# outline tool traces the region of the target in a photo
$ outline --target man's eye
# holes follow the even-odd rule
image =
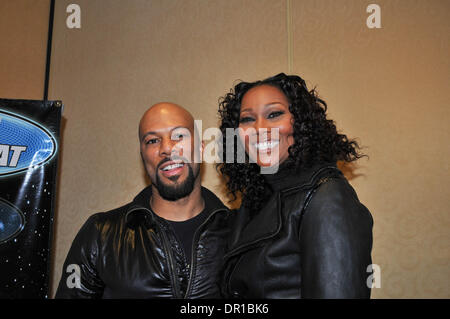
[[[280,116],[285,113],[281,111],[273,111],[275,112],[271,112],[268,116],[269,120],[271,118],[275,118]]]
[[[239,119],[240,124],[241,123],[245,123],[253,121],[253,118],[249,117],[243,117]]]
[[[145,144],[153,144],[157,142],[159,140],[155,138],[151,139],[147,139],[149,140],[145,141]]]

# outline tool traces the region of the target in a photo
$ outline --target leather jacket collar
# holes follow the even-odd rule
[[[127,227],[134,229],[140,225],[144,225],[148,229],[158,220],[163,220],[150,209],[149,200],[152,195],[152,189],[151,185],[143,190],[136,196],[131,204],[127,210],[125,218]],[[208,215],[209,215],[218,210],[228,210],[226,206],[210,191],[202,186],[201,188],[202,196],[210,209],[209,208]]]
[[[275,191],[279,190],[281,191],[286,190],[293,187],[300,187],[305,186],[310,184],[314,181],[316,176],[326,169],[332,168],[337,169],[336,163],[321,163],[308,168],[296,170],[292,168],[285,167],[281,165],[278,172],[274,174],[263,175],[266,181]]]
[[[232,235],[230,249],[226,254],[225,259],[245,250],[262,240],[268,239],[278,234],[282,226],[282,217],[281,208],[282,204],[281,195],[293,190],[299,190],[303,188],[310,188],[314,183],[322,172],[331,169],[338,170],[335,163],[317,164],[308,169],[298,171],[286,168],[282,168],[275,176],[266,176],[266,181],[271,185],[274,190],[263,209],[250,217],[250,212],[242,206],[236,215],[236,221],[235,225],[242,225],[242,229],[234,232],[234,237]]]

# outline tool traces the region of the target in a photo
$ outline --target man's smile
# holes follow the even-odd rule
[[[173,177],[181,174],[185,165],[186,165],[184,162],[179,160],[175,161],[171,160],[167,160],[161,165],[160,166],[160,170],[163,176],[167,178]]]

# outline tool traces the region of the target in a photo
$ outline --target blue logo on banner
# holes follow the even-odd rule
[[[29,169],[33,169],[48,162],[56,152],[56,140],[49,131],[39,124],[31,120],[25,118],[19,115],[0,110],[0,177],[25,171]]]
[[[19,209],[9,202],[1,198],[0,199],[0,243],[2,243],[17,236],[22,230],[24,226],[25,221],[23,213]]]

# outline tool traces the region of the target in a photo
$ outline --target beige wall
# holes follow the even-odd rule
[[[61,99],[65,103],[54,253],[53,289],[58,284],[65,256],[76,233],[89,215],[114,208],[129,201],[146,183],[138,152],[137,123],[146,108],[157,101],[168,100],[184,105],[199,119],[203,119],[203,129],[217,125],[217,99],[229,90],[237,79],[256,80],[281,72],[298,73],[329,103],[329,116],[336,121],[338,129],[359,139],[370,159],[363,159],[347,173],[361,200],[371,211],[375,220],[373,261],[381,267],[381,288],[373,290],[373,298],[449,298],[449,166],[449,61],[450,6],[448,1],[407,1],[259,0],[207,1],[200,0],[116,1],[58,0],[56,4],[50,90],[49,99]],[[68,29],[65,24],[67,4],[74,2],[81,6],[82,29]],[[366,6],[373,2],[381,6],[382,29],[366,28]],[[203,183],[225,199],[220,182],[212,166],[207,164]],[[32,81],[23,81],[22,90],[8,89],[8,97],[34,96],[33,89],[24,87]],[[38,41],[24,30],[20,41]],[[31,70],[38,66],[37,61],[23,70]]]
[[[450,50],[450,2],[446,1],[303,1],[293,1],[293,67],[295,73],[303,74],[311,85],[317,85],[318,91],[329,104],[329,114],[337,123],[337,127],[351,136],[359,138],[370,158],[361,160],[353,173],[362,175],[351,180],[361,200],[372,212],[374,219],[374,237],[373,262],[381,266],[382,288],[373,290],[373,298],[405,298],[450,297],[449,245],[450,215],[449,133],[450,105],[449,83],[450,65],[448,57]],[[365,28],[365,9],[370,2],[381,6],[382,29]]]
[[[1,41],[0,52],[0,98],[25,99],[42,99],[44,95],[44,89],[48,31],[49,13],[50,0],[2,0],[0,3],[0,37]]]

